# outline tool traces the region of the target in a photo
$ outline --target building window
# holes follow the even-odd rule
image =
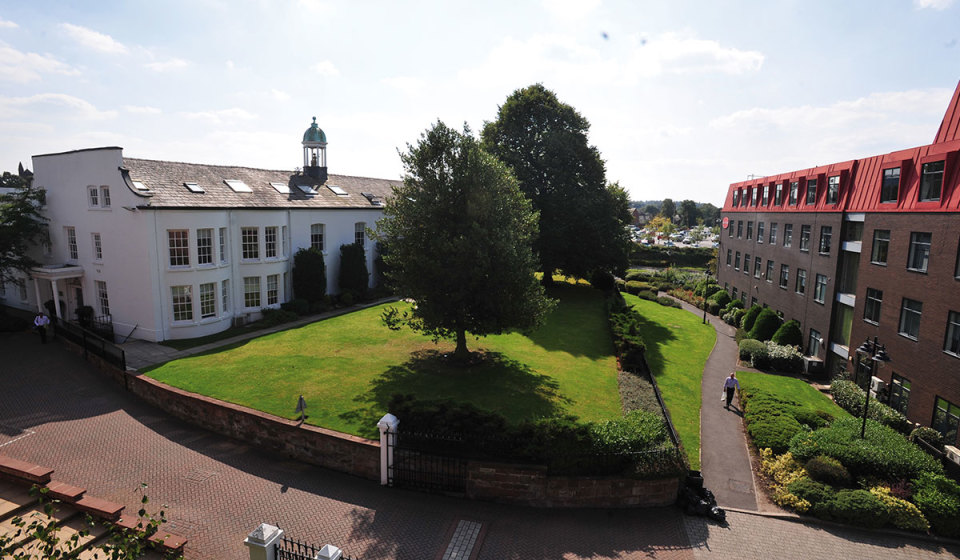
[[[771,223],[770,227],[769,238],[769,243],[772,245],[777,242],[778,224],[776,223]]]
[[[737,299],[738,295],[738,291],[736,287],[733,287],[732,290],[732,299],[735,300]]]
[[[760,278],[761,274],[761,269],[762,261],[761,257],[757,256],[754,261],[754,278]]]
[[[98,261],[102,261],[103,256],[101,235],[98,233],[92,233],[93,251],[94,256],[94,260]]]
[[[816,330],[811,328],[810,330],[808,344],[808,350],[807,355],[815,357],[819,356],[822,339],[820,333]]]
[[[912,232],[911,237],[907,268],[908,270],[925,273],[927,272],[932,235],[931,233],[923,232]]]
[[[942,398],[937,397],[935,403],[935,409],[931,426],[943,435],[945,444],[953,445],[956,440],[958,428],[960,424],[960,407]]]
[[[832,237],[832,226],[821,226],[820,238],[819,251],[820,254],[825,254],[825,255],[830,253]]]
[[[361,246],[365,246],[366,224],[363,222],[359,222],[355,224],[355,243]]]
[[[900,167],[883,170],[883,174],[880,203],[895,203],[898,199],[898,195],[900,179]]]
[[[100,186],[101,194],[101,199],[102,207],[106,208],[110,208],[111,204],[111,200],[109,188],[108,186]]]
[[[791,206],[797,205],[798,197],[799,182],[791,182],[790,187],[788,203]]]
[[[769,202],[769,185],[767,185],[763,186],[762,204],[763,206],[767,206]]]
[[[747,224],[746,235],[746,239],[748,240],[752,240],[753,232],[753,222],[748,220]]]
[[[782,205],[782,201],[783,199],[782,195],[783,191],[783,183],[779,183],[775,185],[774,204],[778,206]]]
[[[190,265],[189,252],[189,237],[188,230],[168,230],[169,260],[170,267],[181,267]]]
[[[277,226],[269,226],[265,228],[265,258],[277,258]]]
[[[799,248],[802,251],[809,251],[810,246],[811,226],[807,225],[801,225],[801,234]]]
[[[753,206],[757,206],[758,202],[759,194],[759,190],[760,192],[759,186],[757,186],[752,188],[752,198],[751,205]]]
[[[205,283],[199,286],[200,311],[201,319],[205,318],[216,317],[216,283]]]
[[[249,308],[259,308],[261,305],[260,282],[260,277],[244,277],[244,307]]]
[[[89,207],[99,207],[99,190],[97,186],[93,186],[88,187],[89,199]]]
[[[806,276],[807,274],[805,269],[798,269],[797,272],[795,291],[797,294],[804,295],[806,287]]]
[[[282,226],[281,231],[280,241],[281,245],[281,253],[280,253],[283,258],[288,256],[287,242],[288,234],[288,226]]]
[[[793,229],[792,224],[785,224],[784,233],[783,246],[788,248],[792,246],[792,237]]]
[[[899,334],[914,340],[918,338],[920,324],[922,313],[922,302],[903,297],[900,317],[899,330]]]
[[[885,265],[887,264],[890,235],[890,230],[874,230],[873,242],[871,256],[871,263]]]
[[[827,277],[822,274],[816,274],[815,285],[814,301],[823,304],[826,298]]]
[[[736,207],[737,205],[738,207],[739,199],[739,189],[735,189],[733,192],[732,197],[732,206]]]
[[[224,226],[219,229],[219,255],[221,264],[226,263],[228,260],[227,230]]]
[[[911,388],[911,382],[897,374],[893,372],[890,387],[890,397],[888,405],[902,414],[906,414]]]
[[[745,253],[743,263],[743,270],[744,274],[749,274],[749,267],[751,259],[751,257],[749,253]]]
[[[757,229],[757,243],[761,243],[761,245],[764,241],[764,222],[758,222]]]
[[[319,223],[310,225],[310,238],[311,248],[321,252],[324,252],[324,224]]]
[[[742,238],[743,228],[743,222],[742,220],[738,220],[737,225],[737,237],[738,239]]]
[[[779,286],[784,289],[786,289],[788,285],[789,277],[789,265],[781,264],[780,273]]]
[[[224,279],[221,284],[221,301],[222,313],[225,314],[230,311],[230,289],[229,287],[230,283],[229,279]]]
[[[827,204],[837,204],[839,196],[839,186],[840,176],[834,176],[828,178],[826,201]]]
[[[817,179],[811,179],[807,181],[806,188],[806,205],[813,205],[816,203],[817,189]]]
[[[279,275],[275,274],[267,276],[267,305],[273,305],[278,303],[279,299],[279,290],[278,286],[279,280]]]
[[[100,313],[103,316],[110,316],[110,310],[106,282],[97,280],[95,283],[97,294]]]
[[[173,319],[175,321],[191,321],[193,318],[192,303],[192,286],[172,286],[171,288]]]
[[[209,265],[213,264],[213,230],[209,228],[202,228],[197,230],[197,247],[198,265]]]
[[[67,239],[68,252],[70,260],[78,260],[78,250],[77,243],[76,232],[74,227],[64,227],[65,235]]]
[[[732,251],[733,250],[729,249],[727,250],[726,265],[729,266],[732,264]]]
[[[734,266],[735,270],[740,270],[740,266],[741,254],[738,250],[735,254],[735,262]]]
[[[767,260],[765,278],[767,282],[772,282],[774,271],[774,262],[771,260]]]
[[[960,313],[951,310],[948,314],[947,328],[944,347],[944,351],[954,355],[960,357]]]
[[[878,324],[880,319],[883,293],[882,290],[867,288],[866,293],[866,298],[864,310],[864,320],[874,324]]]
[[[242,260],[252,260],[259,259],[259,250],[258,227],[243,227],[241,230],[242,256]]]
[[[938,201],[940,198],[944,167],[944,161],[923,163],[919,199],[921,201]]]

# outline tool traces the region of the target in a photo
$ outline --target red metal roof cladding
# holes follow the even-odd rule
[[[730,184],[723,208],[724,212],[786,211],[805,212],[949,212],[960,212],[960,84],[959,82],[933,144],[866,158],[838,163]],[[920,201],[921,180],[924,165],[943,161],[940,196],[938,200]],[[895,200],[881,202],[881,188],[885,170],[900,168],[899,182]],[[835,201],[828,201],[829,180],[835,177],[839,180]],[[797,183],[797,199],[794,205],[789,204],[791,183]],[[776,204],[776,186],[781,184],[782,194],[780,204]],[[808,205],[808,188],[814,191],[814,202]],[[767,205],[763,203],[763,189],[766,185],[768,189]],[[758,189],[755,199],[753,192]]]

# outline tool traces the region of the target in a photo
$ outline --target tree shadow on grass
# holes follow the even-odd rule
[[[547,295],[552,298],[558,300],[558,305],[546,318],[544,324],[535,330],[524,334],[535,344],[551,352],[558,351],[595,360],[614,355],[609,333],[603,299],[600,292],[588,286],[577,286],[561,283],[549,289]]]
[[[559,385],[553,378],[535,371],[525,364],[495,352],[486,352],[481,362],[466,368],[452,364],[443,353],[436,350],[421,350],[412,353],[407,361],[400,365],[391,366],[372,380],[367,391],[354,398],[355,407],[340,414],[341,419],[360,427],[361,436],[378,438],[377,423],[386,412],[389,401],[394,394],[412,395],[419,400],[447,400],[471,404],[479,408],[501,414],[511,423],[563,414],[573,401],[559,392]]]
[[[640,321],[641,335],[646,345],[645,357],[652,375],[659,376],[663,374],[665,366],[666,359],[663,353],[662,349],[669,341],[677,339],[670,327],[654,321],[652,321],[645,316],[639,311]]]

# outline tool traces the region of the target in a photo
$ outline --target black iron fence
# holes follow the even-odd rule
[[[122,371],[126,370],[125,354],[123,349],[92,332],[78,325],[61,320],[55,322],[55,334],[83,348],[85,358],[90,353],[117,367]]]
[[[276,560],[315,560],[321,551],[322,547],[283,536],[274,546]],[[360,560],[358,559],[343,555],[339,560]]]
[[[387,431],[387,445],[393,457],[393,462],[388,471],[388,484],[393,486],[446,494],[462,495],[466,490],[467,467],[466,462],[466,452],[469,447],[460,435],[419,432]]]

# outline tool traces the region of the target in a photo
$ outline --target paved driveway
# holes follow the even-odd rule
[[[960,548],[947,551],[927,542],[847,529],[817,529],[786,521],[733,513],[727,528],[684,517],[674,508],[647,510],[547,510],[482,503],[381,488],[376,483],[287,460],[178,421],[127,394],[57,342],[43,346],[30,334],[0,335],[0,453],[54,468],[58,479],[87,488],[91,494],[136,508],[138,483],[147,482],[152,507],[165,504],[172,530],[189,538],[188,558],[227,560],[247,558],[242,538],[261,522],[277,523],[293,537],[320,544],[332,542],[357,559],[431,560],[443,552],[459,519],[478,521],[484,525],[478,560],[628,559],[755,558],[927,558],[955,556]]]

